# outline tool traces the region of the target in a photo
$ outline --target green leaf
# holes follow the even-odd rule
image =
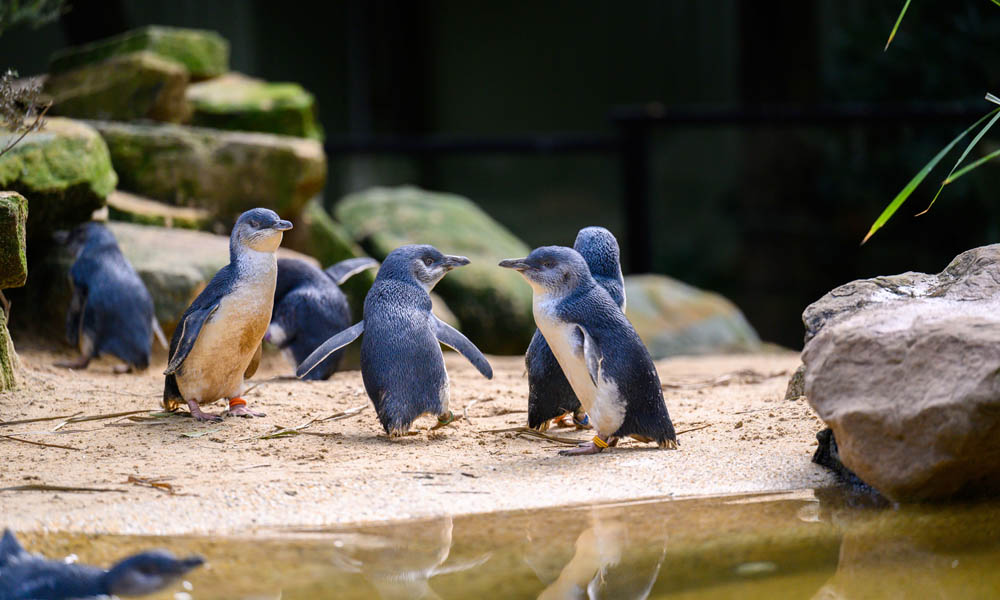
[[[992,2],[998,6],[1000,6],[1000,0],[991,0]]]
[[[946,185],[951,183],[985,163],[1000,156],[1000,150],[997,150],[988,154],[965,167],[956,173],[950,176],[944,181],[942,185]]]
[[[997,113],[978,133],[968,145],[943,182],[942,182],[927,208],[915,215],[920,216],[928,212],[934,204],[944,187],[972,149],[992,126],[1000,119],[1000,113]],[[997,110],[992,111],[997,112]]]
[[[885,46],[884,51],[886,51],[893,40],[896,34],[902,20],[910,4],[910,0],[906,0],[902,9],[898,17],[892,30]],[[998,0],[994,0],[995,2]]]
[[[940,161],[963,138],[987,119],[1000,112],[1000,107],[987,114],[955,138],[918,172],[896,196],[878,217],[863,240],[862,245],[870,239],[873,234],[885,224]]]

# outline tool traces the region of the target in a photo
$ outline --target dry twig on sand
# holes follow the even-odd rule
[[[300,425],[292,427],[287,427],[275,426],[276,430],[261,436],[256,436],[257,439],[272,439],[301,434],[319,436],[338,436],[338,433],[327,433],[303,431],[305,429],[315,424],[340,420],[354,416],[366,409],[368,404],[348,409],[323,418],[314,418]],[[239,441],[255,439],[253,436]]]
[[[73,447],[32,441],[7,435],[0,435],[0,439],[4,439],[16,442],[19,442],[37,446],[69,450],[78,451],[81,449]]]
[[[69,492],[125,492],[126,490],[111,488],[99,488],[40,484],[39,484],[28,484],[24,485],[0,488],[0,492],[15,492],[38,491]]]

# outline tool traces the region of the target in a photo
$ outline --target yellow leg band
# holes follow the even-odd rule
[[[598,436],[594,436],[593,440],[592,440],[595,445],[600,448],[605,449],[609,448],[609,445],[602,439]]]

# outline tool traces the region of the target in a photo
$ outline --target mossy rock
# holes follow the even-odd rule
[[[308,203],[295,223],[294,229],[289,232],[286,238],[287,247],[313,257],[325,268],[346,259],[366,256],[364,250],[354,241],[344,227],[333,220],[318,200],[314,199]],[[374,281],[376,270],[372,269],[356,274],[340,287],[348,298],[354,322],[362,319],[364,298]]]
[[[0,192],[0,289],[19,287],[25,284],[27,276],[26,243],[26,225],[28,209],[27,199],[15,192]]]
[[[526,256],[530,249],[510,232],[466,198],[455,195],[426,191],[413,187],[376,188],[347,196],[335,207],[335,215],[355,239],[374,256],[381,259],[398,246],[422,243],[433,245],[444,253],[465,255],[473,262],[448,274],[435,288],[458,318],[463,332],[485,352],[500,354],[519,354],[525,351],[535,328],[531,308],[532,290],[517,273],[499,268],[497,264],[500,259]]]
[[[120,177],[119,188],[150,198],[181,206],[192,206],[208,210],[215,217],[230,221],[246,210],[261,206],[273,209],[285,218],[295,220],[305,204],[323,188],[326,178],[326,160],[321,144],[313,140],[271,134],[227,131],[167,124],[161,125],[91,121],[107,142],[113,164]]]
[[[736,306],[722,295],[705,291],[663,275],[633,275],[625,278],[626,314],[655,360],[671,356],[759,351],[762,345],[759,336]]]
[[[81,118],[115,120],[125,121],[146,118],[160,121],[181,122],[189,119],[191,110],[185,95],[189,77],[186,69],[175,61],[164,59],[150,52],[138,52],[114,57],[101,62],[81,66],[75,69],[52,75],[46,79],[44,90],[54,102],[50,114]]]
[[[117,177],[112,167],[108,148],[99,134],[91,127],[83,122],[57,117],[47,118],[44,129],[29,134],[11,150],[0,158],[0,189],[18,191],[28,200],[29,210],[27,225],[27,238],[49,243],[47,237],[55,229],[67,228],[89,219],[92,213],[104,205],[106,197],[116,187]],[[0,129],[0,146],[4,145],[13,137],[21,134]]]
[[[274,83],[248,77],[238,73],[230,73],[221,77],[194,84],[187,88],[186,97],[193,109],[191,124],[198,126],[229,130],[255,131],[322,140],[322,131],[316,117],[316,104],[313,95],[295,83]]]
[[[0,309],[0,392],[14,389],[17,385],[17,372],[19,365],[18,359],[10,336],[7,327],[6,317],[4,312]]]
[[[85,65],[101,62],[111,57],[146,51],[181,64],[193,78],[200,79],[218,76],[228,71],[229,53],[229,42],[213,31],[156,26],[148,26],[84,45],[64,49],[54,54],[50,61],[50,73],[61,73]]]
[[[188,229],[205,230],[212,224],[211,214],[203,209],[174,206],[125,192],[117,190],[107,197],[108,216],[110,220],[145,225],[157,226],[170,228],[174,227]]]

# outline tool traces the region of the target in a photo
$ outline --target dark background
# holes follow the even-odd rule
[[[537,2],[399,1],[310,2],[247,0],[75,0],[61,20],[36,30],[22,27],[0,36],[0,63],[26,75],[44,72],[51,51],[150,23],[214,29],[232,41],[232,69],[267,79],[298,81],[317,96],[328,145],[375,136],[446,135],[488,140],[568,132],[616,140],[615,107],[653,102],[692,110],[808,107],[870,102],[893,112],[941,101],[986,114],[985,92],[998,90],[1000,9],[986,0],[914,3],[888,53],[881,51],[902,2],[824,1],[648,0]],[[968,116],[947,121],[918,119],[780,126],[772,123],[676,124],[651,128],[649,198],[652,270],[725,294],[740,306],[765,340],[801,347],[801,310],[832,287],[856,278],[913,270],[938,272],[961,250],[1000,240],[995,186],[1000,169],[988,166],[947,189],[931,214],[914,220],[911,215],[925,207],[943,173],[936,172],[887,227],[863,248],[858,243],[880,211],[929,158],[975,119]],[[600,223],[617,234],[628,251],[622,160],[613,152],[331,155],[325,202],[331,207],[343,194],[370,186],[409,183],[468,196],[531,245],[571,244],[579,227]],[[626,270],[637,261],[626,252]]]

